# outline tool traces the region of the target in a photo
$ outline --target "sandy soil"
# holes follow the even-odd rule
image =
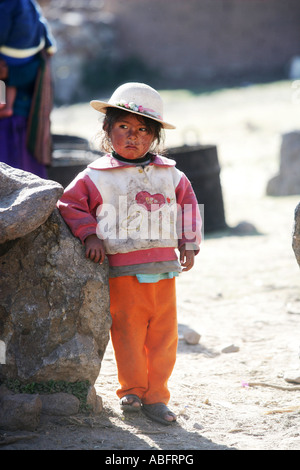
[[[177,283],[179,331],[180,335],[189,326],[201,334],[199,345],[189,345],[180,339],[176,366],[170,382],[171,396],[170,407],[179,416],[176,426],[168,427],[151,422],[142,415],[127,417],[121,413],[115,391],[117,384],[116,369],[111,344],[107,350],[96,386],[98,394],[103,397],[104,411],[99,417],[53,418],[42,423],[36,433],[17,433],[21,438],[1,448],[14,449],[145,450],[172,450],[176,452],[187,450],[300,450],[300,390],[284,380],[284,374],[291,369],[300,370],[299,354],[300,338],[300,272],[291,246],[294,211],[300,196],[274,198],[265,196],[266,183],[279,169],[279,150],[282,133],[297,129],[299,125],[299,104],[294,101],[291,81],[269,85],[253,86],[196,96],[180,91],[174,94],[164,92],[168,121],[177,123],[178,129],[167,141],[169,146],[176,146],[198,134],[200,142],[217,144],[222,171],[221,176],[226,217],[229,226],[233,227],[243,220],[255,225],[258,234],[234,235],[230,231],[206,236],[193,270],[180,276]],[[91,137],[95,127],[95,114],[84,104],[75,107],[55,110],[52,118],[54,131]],[[223,348],[234,344],[238,350],[230,353],[221,352]]]

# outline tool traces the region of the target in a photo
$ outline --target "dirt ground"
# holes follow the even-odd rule
[[[179,340],[177,363],[169,384],[171,392],[170,408],[178,415],[177,425],[169,427],[154,423],[141,415],[127,417],[121,413],[115,391],[117,387],[116,367],[110,343],[105,355],[96,388],[104,403],[103,413],[97,417],[56,418],[43,422],[35,433],[18,433],[18,440],[1,449],[65,450],[171,450],[175,452],[203,450],[300,450],[300,391],[295,384],[285,382],[284,374],[292,369],[300,372],[299,348],[300,344],[300,272],[291,246],[294,212],[300,196],[266,197],[266,183],[278,172],[280,142],[283,133],[300,128],[299,117],[300,104],[294,101],[292,81],[265,85],[251,86],[196,96],[183,91],[164,93],[166,118],[179,127],[167,140],[169,146],[176,146],[187,140],[188,129],[192,141],[196,130],[201,143],[212,143],[218,146],[226,221],[231,228],[244,220],[255,226],[257,234],[235,235],[230,230],[206,236],[193,270],[180,276],[177,283],[179,335],[189,326],[202,335],[198,345],[189,345]],[[55,110],[52,119],[54,131],[90,137],[95,124],[95,114],[84,104]],[[236,345],[236,352],[222,353],[223,347]]]

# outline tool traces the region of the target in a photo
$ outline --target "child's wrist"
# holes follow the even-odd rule
[[[95,234],[90,234],[85,237],[84,242],[84,243],[89,240],[93,238],[94,240],[94,238],[98,238],[96,234],[94,233]]]

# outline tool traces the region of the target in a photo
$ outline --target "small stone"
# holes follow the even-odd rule
[[[202,430],[203,428],[203,426],[202,425],[198,423],[194,423],[193,428],[194,426],[194,429]]]
[[[236,226],[231,229],[232,233],[235,235],[244,236],[249,235],[253,235],[258,233],[258,232],[255,226],[251,223],[246,221],[242,221]]]
[[[287,313],[290,314],[294,314],[299,315],[300,313],[300,302],[298,301],[294,301],[296,302],[289,302],[287,305]]]
[[[220,351],[223,353],[230,353],[237,352],[239,351],[239,347],[233,344],[230,345],[225,347]]]
[[[296,208],[295,207],[294,220],[294,225],[292,243],[292,247],[298,264],[300,267],[300,204],[299,202]]]
[[[35,430],[39,424],[42,405],[39,395],[25,394],[14,394],[4,393],[0,398],[0,429],[9,430],[13,431],[18,430]]]
[[[59,392],[60,393],[46,394],[41,394],[40,396],[42,404],[42,413],[49,415],[66,416],[77,414],[79,410],[80,403],[77,397],[71,394],[67,393]]]
[[[94,414],[98,414],[102,412],[103,408],[103,405],[102,398],[96,394],[96,391],[94,386],[91,386],[89,389],[87,397],[87,404],[91,406]]]
[[[297,370],[290,370],[284,373],[284,379],[286,382],[293,383],[300,383],[300,369],[295,369]]]
[[[183,334],[183,336],[185,340],[188,344],[194,345],[199,343],[201,337],[199,333],[192,329],[186,329]]]

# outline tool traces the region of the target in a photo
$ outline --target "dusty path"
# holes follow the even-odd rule
[[[259,233],[255,235],[238,236],[227,233],[215,234],[205,239],[194,270],[179,277],[177,285],[178,301],[179,333],[188,325],[201,333],[200,344],[192,346],[180,340],[177,363],[170,384],[172,395],[170,406],[179,415],[177,425],[171,428],[150,422],[143,416],[125,418],[120,411],[115,393],[117,385],[116,370],[111,344],[107,350],[96,388],[104,403],[104,413],[96,418],[85,417],[62,419],[55,419],[43,424],[37,432],[4,447],[12,449],[171,450],[221,450],[225,449],[252,450],[300,450],[300,390],[285,390],[281,388],[296,386],[286,382],[282,376],[290,369],[300,370],[299,354],[300,338],[300,273],[291,246],[294,211],[300,197],[271,198],[264,195],[267,182],[277,171],[281,133],[297,129],[300,104],[293,104],[291,83],[283,83],[226,91],[198,97],[178,92],[174,106],[174,94],[165,93],[167,118],[177,123],[179,129],[168,143],[173,146],[182,144],[183,125],[176,110],[183,109],[184,127],[197,129],[201,142],[217,144],[222,171],[222,184],[227,223],[232,227],[244,220],[253,223]],[[56,110],[53,114],[54,131],[88,136],[92,135],[95,115],[89,120],[89,106],[79,105],[75,108]],[[222,348],[233,344],[239,349],[235,352],[223,353]],[[263,383],[280,387],[249,386],[248,383]]]

